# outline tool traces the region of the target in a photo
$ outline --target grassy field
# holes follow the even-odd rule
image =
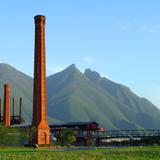
[[[90,148],[86,149],[82,148],[82,149],[77,148],[69,149],[61,149],[57,150],[53,149],[38,149],[18,148],[0,148],[0,160],[160,160],[160,147],[132,147],[128,148],[124,148],[110,149],[108,148],[104,149]]]

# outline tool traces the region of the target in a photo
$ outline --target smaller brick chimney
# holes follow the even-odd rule
[[[3,122],[5,126],[10,126],[10,88],[9,84],[5,84],[4,87],[4,113],[3,118],[4,116]]]

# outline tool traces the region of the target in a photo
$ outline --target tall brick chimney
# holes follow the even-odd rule
[[[48,125],[47,119],[47,115],[46,94],[46,81],[45,54],[45,16],[39,15],[38,15],[34,17],[35,23],[35,46],[34,65],[34,80],[33,107],[33,117],[32,126],[36,127],[37,131],[37,135],[35,138],[34,142],[38,144],[50,144],[50,129]]]
[[[3,122],[5,126],[10,126],[10,88],[9,84],[5,84],[4,87],[4,112],[3,119],[4,117]]]

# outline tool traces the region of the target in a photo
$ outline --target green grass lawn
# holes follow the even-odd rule
[[[131,147],[127,148],[123,148],[109,149],[92,148],[80,149],[76,148],[66,149],[58,149],[60,150],[54,149],[38,149],[18,148],[0,148],[0,160],[160,160],[160,147]]]

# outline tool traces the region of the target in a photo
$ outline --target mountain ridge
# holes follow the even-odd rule
[[[68,67],[62,71],[54,74],[47,77],[47,102],[48,118],[50,123],[62,122],[87,121],[96,121],[106,128],[111,129],[141,129],[160,128],[158,123],[160,120],[160,110],[154,106],[151,102],[134,94],[129,88],[121,84],[119,84],[108,79],[100,76],[98,72],[93,71],[90,69],[86,69],[84,73],[80,72],[78,68],[73,64]],[[3,85],[7,80],[11,85],[12,90],[12,95],[20,96],[24,97],[24,107],[23,114],[27,122],[31,122],[32,116],[32,97],[33,79],[22,72],[17,70],[11,66],[6,64],[0,64],[0,83],[1,91],[3,91]],[[2,97],[3,93],[1,92],[0,96]]]

